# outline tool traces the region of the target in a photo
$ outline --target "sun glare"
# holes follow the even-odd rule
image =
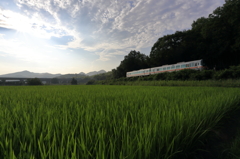
[[[9,15],[8,22],[9,26],[10,24],[12,28],[15,29],[19,32],[24,32],[22,33],[29,32],[30,32],[32,28],[32,26],[30,25],[32,25],[29,19],[21,15],[15,13],[11,13],[13,14]]]
[[[27,33],[33,36],[42,38],[47,39],[51,38],[53,36],[57,37],[61,37],[65,35],[70,33],[71,35],[71,32],[67,29],[58,24],[50,24],[44,21],[38,14],[32,15],[29,17],[25,15],[22,15],[18,13],[7,10],[7,11],[0,12],[0,18],[1,24],[0,22],[0,27],[3,26],[3,27],[15,30],[19,33]]]

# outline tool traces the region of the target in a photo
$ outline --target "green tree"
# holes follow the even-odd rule
[[[130,53],[126,56],[125,56],[123,61],[121,61],[120,65],[115,69],[112,70],[113,79],[114,78],[119,78],[124,77],[126,76],[126,72],[147,68],[149,67],[148,61],[149,63],[149,57],[144,54],[143,54],[138,51],[132,50],[134,51],[130,51]]]
[[[1,79],[3,80],[0,80],[0,85],[4,85],[6,80],[5,79]]]
[[[200,30],[202,36],[204,39],[206,45],[207,43],[207,48],[205,52],[203,52],[205,59],[206,64],[211,68],[216,67],[219,69],[223,69],[227,68],[232,65],[238,65],[240,60],[240,26],[240,0],[226,0],[226,2],[223,6],[219,7],[213,11],[205,21]]]
[[[87,85],[93,85],[95,82],[95,80],[91,79],[93,80],[89,80],[86,84]]]
[[[78,82],[77,81],[75,78],[72,78],[71,83],[73,85],[77,85]]]
[[[158,39],[158,40],[153,46],[151,50],[150,55],[151,66],[154,67],[163,65],[176,63],[178,62],[194,60],[199,59],[199,55],[201,55],[201,54],[200,50],[197,50],[199,42],[202,39],[199,39],[199,33],[191,30],[183,31],[178,31],[173,34],[169,35],[167,35]]]
[[[41,80],[37,78],[32,78],[34,79],[28,79],[27,82],[28,85],[42,85],[42,84]]]
[[[226,0],[226,2],[223,6],[216,9],[206,18],[202,17],[198,19],[192,23],[192,29],[185,31],[177,32],[173,34],[164,36],[158,39],[158,40],[153,46],[150,53],[150,59],[152,67],[175,63],[177,62],[194,60],[199,59],[204,59],[205,64],[211,69],[215,67],[219,69],[223,69],[227,68],[232,65],[236,65],[240,64],[240,0]]]
[[[52,78],[51,81],[52,84],[59,84],[59,82],[58,78]]]

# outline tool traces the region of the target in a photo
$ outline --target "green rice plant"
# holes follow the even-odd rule
[[[240,131],[238,127],[238,131],[236,136],[232,142],[227,144],[226,145],[225,152],[227,152],[227,154],[225,158],[223,158],[223,159],[227,158],[225,159],[240,159],[240,150],[239,152],[240,144]]]
[[[148,86],[191,86],[208,87],[240,87],[240,80],[236,80],[229,79],[225,80],[207,80],[203,81],[189,80],[184,81],[166,80],[158,80],[144,81],[140,80],[134,81],[113,81],[110,83],[106,83],[104,84],[117,85],[131,85]],[[102,84],[104,83],[99,83]]]
[[[0,87],[0,158],[21,159],[29,158],[34,159],[42,158],[75,159],[83,158],[90,159],[102,159],[106,158],[133,159],[137,158],[147,159],[158,158],[162,159],[179,158],[186,158],[194,154],[202,145],[209,132],[220,126],[219,123],[224,117],[227,112],[238,108],[240,94],[238,89],[234,88],[190,87],[163,87],[141,86],[110,86],[83,85],[79,86],[43,86],[39,87],[35,86],[31,87]]]

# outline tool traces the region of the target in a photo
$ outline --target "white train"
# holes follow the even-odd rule
[[[179,71],[180,70],[186,69],[203,70],[205,68],[202,59],[198,60],[185,62],[180,62],[175,64],[159,66],[157,67],[144,69],[128,72],[126,73],[126,77],[146,76],[148,75],[157,74],[165,72]]]

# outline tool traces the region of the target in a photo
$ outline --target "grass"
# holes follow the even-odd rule
[[[97,84],[116,85],[133,85],[138,86],[136,85],[147,86],[185,86],[210,87],[240,87],[240,80],[229,79],[227,80],[204,80],[200,81],[192,80],[194,81],[188,80],[184,81],[168,80],[156,80],[144,81],[140,80],[132,81],[121,81],[116,80],[102,81],[98,81]]]
[[[108,158],[131,159],[140,158],[147,159],[158,158],[162,159],[179,158],[186,158],[195,154],[202,145],[209,133],[220,126],[219,123],[224,117],[227,112],[238,109],[239,99],[240,96],[239,89],[231,88],[191,87],[160,87],[138,86],[38,86],[10,87],[0,87],[0,158],[7,158],[11,159],[20,158],[26,158],[35,159],[40,158],[77,159],[82,158],[101,159]]]
[[[225,150],[227,153],[227,157],[225,158],[230,159],[240,159],[240,132],[239,125],[237,125],[238,127],[237,135],[236,136],[232,142],[225,145]]]

